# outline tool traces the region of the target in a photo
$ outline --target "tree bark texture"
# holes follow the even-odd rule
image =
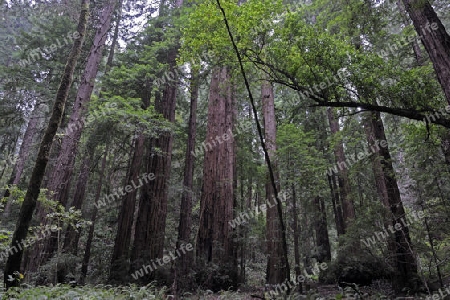
[[[167,213],[168,189],[168,182],[170,178],[170,172],[173,138],[171,132],[162,132],[158,138],[151,138],[147,143],[147,151],[144,161],[146,173],[155,175],[155,179],[144,183],[140,197],[138,214],[136,224],[135,237],[131,255],[132,267],[138,269],[144,264],[149,264],[151,259],[162,258],[163,254],[165,235],[165,228]],[[162,115],[168,121],[173,123],[175,120],[175,114],[177,83],[172,82],[164,85],[162,95],[162,97],[158,91],[155,95],[155,110]],[[174,73],[177,49],[175,48],[170,50],[168,54],[169,70]],[[154,277],[153,271],[149,277]]]
[[[186,244],[191,242],[193,187],[193,183],[195,156],[192,154],[195,150],[195,144],[197,129],[197,103],[199,87],[199,74],[197,70],[193,70],[191,80],[190,87],[191,97],[187,145],[185,159],[183,186],[180,208],[180,215],[178,231],[177,249],[181,247],[182,244]],[[177,267],[175,277],[177,289],[178,291],[189,289],[192,287],[190,272],[193,258],[191,253],[186,253],[177,260]]]
[[[25,242],[33,213],[35,209],[40,190],[41,185],[47,164],[50,151],[64,112],[65,105],[73,78],[73,73],[75,69],[78,58],[80,54],[85,35],[89,12],[89,1],[81,0],[81,11],[77,28],[80,35],[79,39],[75,40],[71,51],[56,95],[56,99],[54,104],[48,126],[39,147],[38,155],[34,166],[23,203],[20,210],[19,217],[13,236],[11,248],[17,250],[8,257],[5,268],[4,275],[4,279],[5,287],[8,288],[19,284],[16,273],[19,272],[23,254],[23,249],[20,244]]]
[[[275,285],[283,282],[289,278],[284,257],[282,234],[282,228],[278,214],[277,205],[268,205],[266,213],[266,229],[267,251],[268,261],[267,259],[266,280],[267,284]],[[276,153],[276,123],[274,103],[274,93],[272,84],[264,80],[261,89],[261,99],[263,107],[265,138],[267,149],[271,160],[277,186],[277,190],[280,190],[279,179],[279,175],[277,169],[277,165],[275,157]],[[273,204],[276,200],[274,196],[274,189],[269,176],[267,176],[266,187],[266,199]]]
[[[204,279],[204,285],[212,289],[225,289],[230,286],[235,286],[237,279],[237,264],[233,252],[234,247],[233,232],[229,223],[233,219],[234,189],[236,161],[235,144],[234,138],[224,141],[226,135],[232,134],[234,123],[234,102],[228,67],[221,67],[213,70],[210,86],[208,110],[208,121],[205,145],[207,149],[204,156],[203,179],[202,193],[200,203],[200,218],[196,253],[200,263],[207,264],[213,263],[218,266],[221,273]],[[220,276],[228,277],[221,281]]]
[[[30,155],[30,150],[37,132],[38,126],[39,113],[38,111],[40,106],[37,104],[32,113],[25,132],[16,162],[14,166],[13,171],[8,182],[8,185],[15,185],[19,184],[26,162]],[[11,205],[11,201],[7,201],[3,214],[3,218],[8,218],[10,213]],[[10,196],[9,188],[5,189],[4,197],[6,198]]]
[[[75,161],[78,146],[84,126],[82,118],[85,112],[91,96],[101,60],[103,56],[102,52],[110,27],[110,23],[117,0],[109,0],[103,8],[100,18],[100,25],[95,35],[93,44],[90,50],[81,83],[77,93],[71,116],[64,136],[61,143],[61,148],[57,160],[49,177],[48,190],[53,192],[52,198],[65,207],[68,199]],[[55,233],[50,238],[42,243],[36,243],[32,253],[32,258],[27,266],[28,272],[35,272],[39,266],[46,262],[53,255],[57,248],[57,238]],[[38,216],[45,218],[45,209],[40,206]],[[48,220],[43,220],[43,224],[48,223]]]
[[[448,103],[450,104],[450,36],[428,0],[403,0],[406,9],[413,23],[415,30],[421,38],[421,40],[432,62],[439,82],[443,90]]]

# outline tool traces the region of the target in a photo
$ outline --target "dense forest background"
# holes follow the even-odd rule
[[[237,299],[391,299],[402,296],[406,299],[443,299],[450,295],[450,3],[445,0],[310,0],[306,1],[258,0],[237,1],[223,0],[163,0],[154,2],[134,0],[2,0],[0,6],[0,276],[4,286],[0,292],[3,299],[93,299]]]

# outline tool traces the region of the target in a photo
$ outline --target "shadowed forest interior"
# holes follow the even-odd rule
[[[0,234],[0,299],[450,299],[450,3],[446,0],[244,0],[144,0],[0,0]]]

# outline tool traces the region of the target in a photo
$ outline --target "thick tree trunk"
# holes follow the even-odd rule
[[[65,207],[68,199],[75,161],[78,146],[84,126],[83,116],[89,103],[100,63],[103,56],[102,52],[110,26],[111,20],[115,6],[116,0],[109,0],[105,5],[99,21],[101,25],[98,29],[95,35],[93,44],[90,51],[80,86],[78,90],[72,113],[70,117],[69,124],[66,129],[66,134],[62,140],[61,145],[61,149],[49,179],[48,190],[54,193],[52,198]],[[54,253],[57,247],[57,238],[54,233],[49,239],[42,244],[38,243],[35,244],[30,262],[27,267],[27,272],[35,272],[39,266],[46,262]],[[45,214],[45,209],[40,206],[38,215],[43,219]],[[44,223],[48,222],[44,220]]]
[[[422,51],[420,48],[418,41],[415,39],[412,44],[412,48],[415,55],[416,61],[419,66],[423,63],[423,58]],[[400,12],[404,25],[407,26],[411,23],[408,17],[407,12],[402,2],[402,0],[397,0],[396,4]]]
[[[157,138],[152,138],[149,142],[145,159],[146,173],[155,175],[155,179],[143,184],[142,193],[139,202],[139,207],[136,225],[134,244],[132,249],[131,260],[134,268],[139,269],[144,264],[148,264],[153,259],[162,258],[163,254],[165,235],[165,229],[167,210],[168,183],[170,176],[170,172],[173,138],[171,132],[164,132]],[[177,83],[167,83],[164,87],[162,98],[158,92],[155,96],[155,110],[162,115],[168,122],[174,122],[175,118],[176,97]],[[177,49],[171,49],[168,54],[168,59],[170,67],[170,72],[174,73]],[[154,274],[152,272],[149,277],[152,278]],[[141,278],[146,281],[149,278]]]
[[[234,189],[235,161],[235,150],[232,132],[234,124],[234,101],[232,93],[229,70],[225,67],[213,70],[210,87],[208,110],[208,124],[205,145],[208,149],[205,152],[203,174],[203,184],[200,205],[200,218],[196,253],[200,263],[208,265],[212,263],[217,266],[219,271],[213,274],[204,280],[204,286],[213,289],[226,289],[231,286],[236,286],[237,278],[237,264],[233,252],[234,247],[233,232],[229,223],[233,218]]]
[[[418,288],[419,281],[417,271],[417,265],[413,251],[409,234],[409,230],[402,220],[406,220],[406,215],[400,195],[389,149],[388,147],[378,147],[379,151],[375,153],[375,157],[373,161],[373,166],[377,187],[377,191],[383,203],[388,210],[390,220],[389,224],[393,226],[398,223],[402,225],[402,230],[395,230],[395,242],[388,242],[388,247],[394,252],[393,257],[394,268],[396,273],[393,277],[393,284],[395,291],[400,292],[404,287],[408,287],[414,290]],[[379,112],[371,112],[368,122],[370,127],[367,130],[369,143],[376,148],[376,141],[385,141],[386,139],[383,123]]]
[[[61,150],[54,168],[50,175],[48,190],[54,192],[54,199],[64,206],[67,204],[68,196],[78,145],[84,126],[83,116],[90,101],[95,81],[103,54],[103,50],[109,29],[112,16],[115,8],[116,0],[109,0],[104,7],[99,21],[101,25],[95,34],[94,41],[89,53],[85,69],[77,95],[66,131],[61,143]]]
[[[343,220],[345,226],[344,230],[348,229],[347,228],[355,217],[355,211],[353,202],[350,196],[350,186],[348,176],[348,168],[342,142],[338,141],[335,146],[334,152],[337,165],[340,170],[338,176],[339,188],[339,192],[342,205]],[[327,110],[327,114],[330,126],[331,132],[333,135],[339,133],[339,123],[334,114],[333,109],[329,107]]]
[[[408,13],[413,22],[416,31],[421,38],[421,40],[433,64],[437,77],[446,97],[448,103],[450,104],[450,36],[428,0],[402,0]]]
[[[59,86],[49,123],[39,148],[37,159],[33,169],[28,187],[23,203],[21,207],[18,221],[13,236],[11,247],[11,254],[7,260],[4,273],[4,282],[6,288],[17,286],[19,282],[15,273],[20,271],[20,267],[23,254],[23,248],[28,231],[30,222],[35,209],[40,190],[41,185],[48,161],[48,156],[63,115],[65,105],[73,78],[73,74],[82,46],[86,32],[86,28],[89,12],[89,1],[81,0],[81,11],[77,30],[80,34],[80,38],[75,40]],[[10,281],[9,278],[16,278]]]
[[[330,245],[328,232],[327,227],[327,220],[325,203],[323,197],[317,196],[314,201],[315,207],[317,212],[317,216],[315,224],[315,229],[316,243],[318,250],[317,256],[317,260],[319,263],[331,261],[331,249]]]
[[[195,157],[193,153],[195,150],[195,144],[197,128],[197,102],[199,87],[199,72],[193,69],[191,77],[190,89],[191,95],[190,111],[188,133],[188,138],[185,159],[184,175],[183,184],[183,189],[180,207],[180,215],[178,231],[177,248],[178,249],[184,244],[191,243],[192,212],[193,190],[193,181]],[[190,268],[191,268],[193,258],[193,254],[189,252],[179,258],[176,263],[175,280],[176,290],[179,291],[188,290],[192,288],[192,277]]]
[[[148,146],[148,152],[145,159],[146,173],[155,175],[155,179],[149,182],[144,184],[139,202],[139,208],[136,222],[134,242],[131,253],[131,258],[132,268],[139,269],[144,264],[148,264],[153,259],[162,258],[164,246],[167,211],[168,191],[168,184],[170,177],[170,172],[172,153],[173,135],[169,132],[164,132],[159,137],[150,139]],[[176,98],[177,86],[177,82],[169,82],[164,85],[161,98],[159,90],[155,95],[155,110],[159,113],[168,121],[173,123],[175,119]],[[178,51],[178,46],[175,46],[167,52],[167,62],[169,66],[169,72],[176,75],[176,58]],[[166,13],[164,9],[166,5],[163,0],[160,5],[160,16]],[[181,0],[175,2],[175,8],[182,7],[183,1]],[[154,272],[150,272],[150,276],[141,279],[146,280],[154,276]]]
[[[267,251],[268,260],[267,261],[266,282],[271,285],[282,283],[289,278],[284,257],[282,234],[282,227],[279,221],[278,211],[276,205],[269,205],[266,214],[266,229]],[[261,92],[264,119],[265,139],[268,153],[271,160],[276,182],[279,182],[278,178],[277,165],[275,157],[276,151],[276,124],[274,102],[274,96],[273,87],[270,83],[265,81],[262,85]],[[269,176],[267,176],[266,189],[266,199],[271,203],[275,203],[274,190]],[[277,183],[277,190],[280,190],[280,185]]]

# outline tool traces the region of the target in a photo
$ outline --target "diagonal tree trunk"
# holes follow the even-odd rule
[[[443,90],[448,103],[450,104],[450,36],[428,0],[402,0],[408,13],[413,22],[414,27],[419,36],[432,62],[439,82]]]
[[[423,58],[422,51],[417,40],[415,38],[412,44],[412,48],[415,55],[417,65],[422,65],[423,61]],[[406,26],[410,24],[410,20],[409,19],[405,8],[402,2],[402,0],[397,0],[396,3],[403,21],[403,24]]]
[[[48,190],[54,193],[52,198],[65,207],[67,203],[78,146],[84,126],[83,116],[90,100],[100,63],[103,56],[102,52],[110,27],[110,23],[117,0],[109,0],[103,9],[100,19],[100,26],[95,35],[93,44],[90,51],[80,86],[78,90],[69,123],[66,129],[66,134],[61,143],[61,149],[49,179]],[[27,267],[28,272],[35,272],[39,266],[46,262],[54,253],[57,247],[57,238],[54,233],[44,244],[37,243],[34,247],[31,260]],[[38,215],[43,219],[45,214],[45,209],[42,206]]]
[[[81,11],[77,28],[80,35],[79,39],[75,40],[66,65],[56,97],[49,123],[39,148],[37,159],[33,169],[25,198],[21,207],[18,221],[13,236],[11,248],[17,250],[8,257],[5,268],[4,275],[4,282],[7,289],[13,286],[17,286],[19,282],[16,273],[20,271],[20,267],[23,254],[22,244],[26,239],[31,219],[36,206],[38,196],[46,167],[48,162],[48,158],[52,145],[63,115],[65,105],[73,78],[73,73],[75,69],[78,58],[80,54],[86,31],[89,12],[89,0],[81,0]]]
[[[100,17],[100,26],[95,35],[93,44],[90,51],[80,86],[77,92],[76,98],[67,128],[66,133],[61,143],[61,149],[54,168],[50,175],[48,189],[55,193],[53,198],[64,206],[67,204],[67,199],[69,191],[78,145],[84,126],[83,116],[90,101],[95,81],[103,54],[102,54],[114,9],[117,0],[109,0],[107,1]]]
[[[38,128],[37,128],[39,116],[39,110],[40,106],[37,104],[32,113],[25,132],[18,156],[17,161],[14,166],[13,171],[7,185],[15,185],[19,184],[27,159],[30,154],[30,150],[37,132]],[[7,218],[9,216],[11,207],[11,201],[7,201],[3,214],[3,218]],[[9,188],[5,189],[4,197],[6,198],[10,196]]]
[[[91,163],[93,159],[95,149],[91,149],[89,154],[89,150],[87,150],[82,161],[80,169],[78,178],[76,184],[76,188],[75,192],[73,196],[73,201],[70,205],[73,209],[79,210],[81,209],[85,199],[85,197],[88,179],[89,179]],[[64,253],[70,253],[75,256],[77,256],[78,250],[78,244],[81,232],[69,224],[66,230],[64,240],[63,249],[62,249]],[[68,269],[66,264],[62,263],[58,264],[57,275],[57,283],[63,283],[67,282],[66,276],[69,274],[70,270]]]
[[[92,149],[90,153],[86,153],[81,166],[78,178],[76,184],[76,190],[73,197],[73,201],[70,206],[79,211],[81,209],[85,198],[87,183],[89,177],[89,173],[94,153]],[[79,232],[74,228],[72,226],[68,226],[65,236],[63,250],[66,252],[70,252],[74,255],[77,255],[78,249]]]

